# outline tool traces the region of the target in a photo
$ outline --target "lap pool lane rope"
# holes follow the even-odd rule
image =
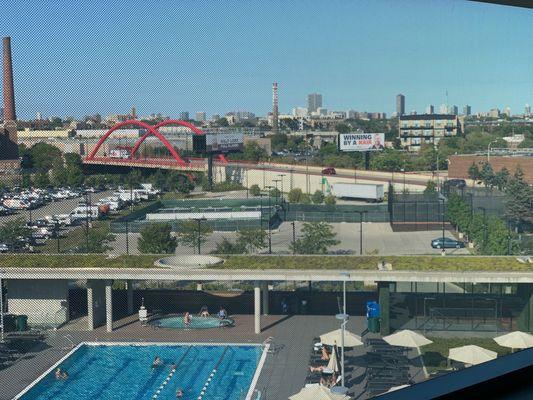
[[[193,346],[190,346],[180,359],[177,364],[175,364],[165,379],[153,395],[151,400],[156,400],[159,396],[161,392],[170,381],[179,365],[180,365]]]
[[[204,385],[201,391],[199,397],[198,395],[197,400],[201,400],[203,399],[208,388],[214,377],[217,372],[218,368],[220,365],[225,355],[229,348],[229,346],[226,346],[222,354]]]

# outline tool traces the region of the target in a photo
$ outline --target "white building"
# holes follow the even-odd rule
[[[294,107],[292,111],[292,115],[297,118],[303,118],[307,116],[308,114],[308,109],[304,107]]]

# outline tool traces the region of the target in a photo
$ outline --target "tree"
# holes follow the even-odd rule
[[[21,186],[24,188],[28,188],[32,186],[32,182],[31,175],[28,173],[22,173],[21,178],[22,176],[21,182]]]
[[[495,174],[493,181],[494,186],[495,186],[499,189],[497,190],[503,191],[507,185],[508,181],[509,181],[510,175],[509,170],[505,167],[502,168],[502,169]]]
[[[67,171],[61,158],[57,158],[59,159],[54,160],[51,171],[51,181],[53,185],[58,186],[65,186],[67,183]]]
[[[275,198],[276,198],[280,197],[281,193],[279,189],[275,187],[269,191],[269,196]]]
[[[34,175],[34,185],[39,188],[45,188],[49,186],[50,184],[50,180],[48,174],[44,172],[40,172]]]
[[[221,127],[228,127],[229,125],[228,120],[225,118],[220,118],[215,121],[215,124]]]
[[[476,181],[478,181],[479,180],[481,175],[480,172],[479,168],[477,164],[473,162],[471,166],[468,169],[468,177],[473,180]]]
[[[315,204],[322,204],[324,201],[325,196],[324,195],[321,190],[317,190],[311,197],[312,202]]]
[[[299,188],[295,188],[291,190],[290,191],[288,195],[288,199],[290,203],[297,203],[301,202],[301,201],[303,194],[302,190]]]
[[[266,160],[268,156],[265,149],[261,147],[258,143],[254,141],[250,141],[244,145],[244,149],[242,155],[243,159],[247,160],[256,161],[256,162]]]
[[[304,223],[302,230],[303,236],[295,241],[296,242],[290,246],[291,249],[300,254],[326,254],[329,247],[339,244],[340,242],[335,239],[336,235],[333,231],[333,227],[325,222],[313,222],[309,223]]]
[[[483,182],[486,188],[487,187],[491,187],[491,189],[494,185],[494,181],[495,175],[492,167],[490,163],[486,162],[485,162],[482,167],[480,173],[480,178]]]
[[[216,248],[210,253],[215,254],[241,254],[245,253],[245,249],[240,245],[232,242],[227,239],[228,238],[223,238],[221,242],[216,243]]]
[[[52,145],[48,144],[44,142],[40,142],[33,145],[29,151],[29,155],[32,164],[35,169],[42,172],[46,172],[53,168],[54,161],[58,160],[62,160],[62,153],[60,149]]]
[[[88,235],[87,241],[80,247],[79,252],[84,253],[103,253],[107,251],[113,249],[108,244],[115,240],[115,236],[107,231],[99,229],[90,229]]]
[[[267,236],[265,231],[261,229],[244,229],[237,232],[237,239],[236,243],[240,248],[244,249],[249,253],[253,253],[260,249],[265,248],[265,241]]]
[[[281,150],[287,147],[288,139],[287,135],[283,133],[279,133],[272,135],[270,138],[271,142],[271,146],[273,150],[278,151],[276,150]]]
[[[436,197],[437,195],[437,191],[436,189],[437,187],[435,182],[431,180],[429,180],[426,185],[426,187],[424,190],[424,195],[431,197]]]
[[[16,248],[20,247],[21,239],[28,237],[31,233],[31,229],[27,226],[24,218],[18,218],[13,220],[5,222],[0,228],[0,242],[5,243],[8,247],[16,249]]]
[[[259,196],[261,192],[260,187],[256,184],[252,184],[249,189],[249,193],[253,196]]]
[[[169,223],[153,223],[141,229],[138,241],[138,248],[141,253],[150,254],[167,254],[174,253],[177,246],[177,239],[171,235],[172,227]]]
[[[325,197],[324,202],[327,205],[334,205],[336,204],[336,200],[335,196],[334,196],[330,194]]]
[[[183,245],[193,248],[197,248],[199,241],[201,245],[207,241],[207,237],[213,232],[212,228],[205,222],[198,224],[198,222],[194,220],[187,220],[189,221],[184,221],[179,224],[177,233],[178,237],[178,242]]]
[[[352,130],[351,129],[350,125],[344,123],[340,123],[335,126],[335,130],[339,133],[348,133]]]
[[[523,171],[519,168],[517,168],[513,177],[509,180],[505,191],[507,196],[507,200],[505,213],[508,218],[515,222],[515,224],[519,224],[522,222],[533,222],[533,189],[525,180]]]

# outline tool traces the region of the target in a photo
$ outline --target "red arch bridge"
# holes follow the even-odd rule
[[[164,126],[175,125],[185,127],[189,129],[196,135],[204,135],[205,133],[194,125],[182,120],[166,120],[154,125],[150,125],[141,121],[135,120],[128,120],[119,123],[110,128],[99,140],[96,145],[83,161],[84,164],[91,165],[106,165],[130,167],[174,169],[186,172],[191,172],[206,171],[208,167],[208,161],[204,158],[183,158],[168,140],[158,129]],[[107,155],[101,151],[103,145],[116,130],[127,126],[135,126],[145,130],[144,134],[136,140],[128,156],[124,158],[114,157]],[[142,157],[138,151],[143,142],[151,136],[157,138],[169,151],[171,157]],[[219,154],[216,161],[225,164],[229,163],[223,154]]]

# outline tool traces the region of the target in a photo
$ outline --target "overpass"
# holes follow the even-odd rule
[[[163,126],[176,125],[185,127],[197,135],[206,134],[195,126],[185,121],[177,120],[167,120],[152,126],[137,120],[128,120],[115,125],[102,136],[92,151],[83,161],[84,165],[113,166],[132,168],[165,169],[182,171],[186,174],[192,172],[209,172],[208,160],[204,158],[183,158],[158,129]],[[251,162],[226,159],[221,153],[213,163],[213,174],[214,182],[223,182],[229,176],[235,181],[246,187],[256,184],[261,187],[274,186],[276,180],[280,180],[281,185],[279,188],[286,192],[294,188],[299,188],[309,193],[324,189],[322,167],[298,164],[289,164],[266,162]],[[413,191],[419,191],[424,189],[428,180],[436,179],[434,175],[429,173],[399,173],[379,171],[368,171],[357,169],[337,168],[337,175],[329,175],[325,177],[328,183],[362,183],[385,184],[392,182],[403,186],[407,189]],[[134,143],[129,158],[121,158],[111,157],[102,151],[102,146],[114,131],[122,127],[134,125],[147,131]],[[170,157],[150,158],[140,156],[138,151],[142,143],[150,136],[156,136],[170,153]]]

